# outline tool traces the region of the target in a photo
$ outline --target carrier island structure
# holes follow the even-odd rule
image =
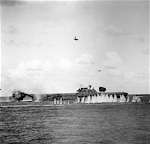
[[[42,94],[31,94],[16,90],[12,92],[12,96],[5,98],[5,99],[1,97],[0,102],[12,102],[16,103],[25,102],[30,102],[34,103],[45,102],[49,104],[57,105],[68,104],[92,104],[111,103],[123,103],[121,104],[130,103],[146,103],[150,104],[150,94],[129,94],[126,92],[106,92],[106,88],[102,87],[99,87],[99,91],[97,91],[93,88],[90,85],[89,87],[81,88],[78,89],[76,93],[60,93]]]

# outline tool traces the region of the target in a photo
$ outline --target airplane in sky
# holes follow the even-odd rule
[[[99,69],[98,72],[101,72],[103,70]]]
[[[75,35],[74,39],[75,41],[79,40]]]

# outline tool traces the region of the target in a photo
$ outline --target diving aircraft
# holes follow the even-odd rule
[[[79,40],[75,35],[74,39],[75,41]]]
[[[98,68],[98,72],[101,72],[103,70],[99,69]]]

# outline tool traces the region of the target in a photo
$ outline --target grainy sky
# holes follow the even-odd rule
[[[2,50],[2,75],[2,80],[1,87],[3,90],[3,95],[9,95],[13,89],[18,89],[27,92],[39,93],[54,92],[75,92],[77,88],[91,84],[96,89],[100,86],[104,86],[110,91],[125,91],[131,93],[146,93],[150,92],[149,83],[150,85],[149,63],[148,30],[148,1],[81,1],[39,1],[41,0],[34,1],[26,0],[22,1],[4,0],[1,4]],[[79,41],[74,41],[74,36],[78,37]]]

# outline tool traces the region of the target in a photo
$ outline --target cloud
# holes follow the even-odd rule
[[[104,33],[108,35],[109,36],[117,36],[115,37],[125,36],[133,40],[135,40],[142,43],[145,42],[145,36],[139,34],[135,34],[127,31],[120,27],[114,26],[115,25],[110,25],[104,28]]]
[[[136,76],[135,72],[129,71],[130,72],[125,72],[124,75],[125,80],[128,81],[135,78],[135,74]]]
[[[65,58],[61,58],[56,60],[48,61],[35,60],[27,61],[21,61],[19,65],[12,69],[9,69],[7,73],[4,77],[5,77],[2,83],[2,87],[5,91],[10,93],[12,90],[17,89],[27,92],[32,93],[45,93],[66,92],[72,92],[76,90],[79,86],[81,84],[87,84],[93,75],[92,70],[93,69],[89,70],[89,66],[90,68],[92,66],[87,64],[91,64],[91,56],[87,55],[86,56],[82,56],[76,59],[71,61],[70,59]],[[84,63],[79,63],[82,61],[84,60]]]
[[[107,74],[108,75],[117,77],[121,77],[123,72],[122,71],[121,69],[123,64],[123,60],[122,59],[118,53],[114,51],[109,51],[105,54],[105,58],[103,62],[103,68]]]
[[[25,3],[27,1],[23,0],[2,0],[1,2],[0,0],[0,4],[3,6],[12,6],[10,7],[14,6],[21,5]]]
[[[65,58],[64,58],[60,60],[59,63],[60,68],[64,69],[64,70],[68,69],[67,70],[71,68],[72,68],[72,62],[69,60]]]
[[[60,87],[60,85],[57,86],[56,81],[61,81],[60,78],[61,76],[62,78],[62,73],[59,68],[56,67],[58,66],[52,65],[52,62],[48,61],[32,60],[30,61],[24,62],[22,61],[16,68],[12,69],[10,69],[5,77],[5,79],[3,83],[2,82],[3,88],[6,92],[15,89],[18,89],[26,92],[33,93],[41,93],[49,91],[54,92],[54,91],[58,91]]]
[[[8,34],[12,35],[20,33],[19,32],[17,27],[13,25],[7,25],[9,26],[5,26],[1,27],[2,33]]]
[[[104,62],[104,67],[108,69],[114,69],[122,65],[123,63],[123,61],[118,53],[114,51],[110,51],[106,53],[106,58]]]
[[[112,25],[110,25],[104,28],[104,32],[109,35],[116,36],[122,36],[131,34],[127,32],[122,29]]]
[[[124,79],[127,81],[132,81],[130,80],[137,82],[135,83],[141,82],[145,82],[143,81],[147,80],[149,74],[147,73],[149,72],[145,72],[141,73],[143,72],[139,72],[127,71],[129,72],[124,72]]]
[[[109,69],[106,71],[110,72],[108,73],[114,76],[118,76],[116,77],[121,76],[122,76],[122,71],[119,69]]]
[[[105,67],[107,69],[112,69],[110,70],[116,69],[116,66],[111,66],[106,64]]]
[[[94,60],[92,55],[88,54],[84,54],[82,55],[76,59],[76,63],[79,64],[87,65],[90,64],[94,64]]]
[[[37,75],[38,74],[42,72],[47,72],[45,71],[49,70],[50,66],[47,62],[42,63],[41,61],[37,60],[31,60],[33,61],[25,62],[21,62],[15,69],[11,69],[9,72],[10,76],[13,77],[18,78],[25,77],[34,73],[35,74]]]
[[[43,2],[41,3],[46,2],[55,2],[53,1],[55,0],[1,0],[0,3],[1,4],[3,5],[1,6],[12,6],[10,7],[15,6],[16,6],[24,4],[27,4],[33,2],[31,3],[37,2],[35,3],[39,2]],[[66,0],[67,1],[77,1],[75,0]],[[65,0],[56,0],[55,1],[61,1],[60,2]],[[87,0],[90,1],[92,0]]]
[[[143,48],[141,49],[143,50],[141,50],[144,55],[150,55],[150,50],[148,46]]]

